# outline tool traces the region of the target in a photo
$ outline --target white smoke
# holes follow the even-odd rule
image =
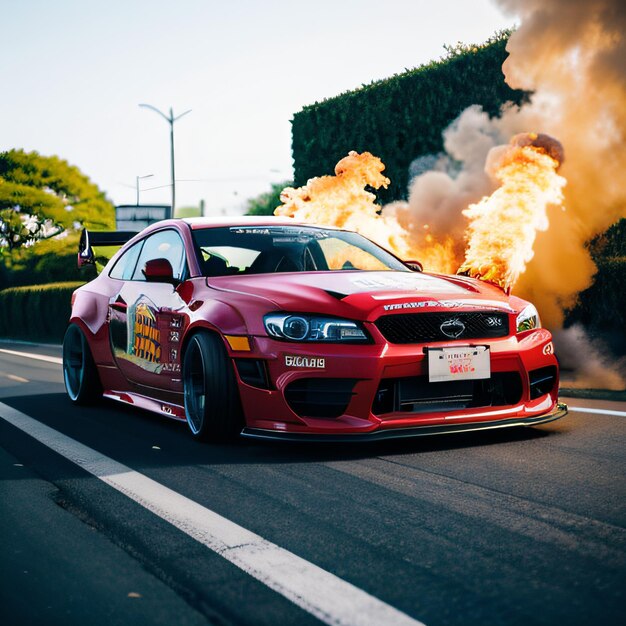
[[[476,104],[465,110],[444,132],[444,142],[445,154],[418,158],[410,167],[410,173],[421,172],[411,179],[408,202],[396,202],[383,207],[383,215],[394,215],[404,227],[416,237],[421,237],[424,225],[428,225],[429,232],[438,239],[451,236],[462,249],[465,224],[461,211],[474,202],[493,191],[494,185],[484,170],[485,161],[490,148],[501,143],[506,143],[496,123]],[[423,171],[423,167],[430,164],[435,165],[428,171]]]
[[[577,324],[568,328],[555,331],[553,337],[562,372],[562,386],[577,388],[597,388],[613,390],[623,390],[626,386],[626,379],[623,373],[626,367],[626,358],[616,361],[607,355],[608,350],[596,341],[590,340],[582,326]]]
[[[491,118],[477,106],[468,107],[444,133],[445,154],[431,157],[436,164],[432,171],[423,171],[428,159],[413,163],[408,202],[393,203],[383,209],[383,215],[395,216],[419,246],[423,247],[425,230],[439,240],[450,236],[459,266],[462,260],[467,222],[462,211],[496,188],[488,173],[490,165],[513,134],[527,132],[547,133],[563,142],[566,159],[560,172],[567,180],[564,207],[548,209],[549,229],[538,233],[533,248],[534,255],[514,289],[514,293],[537,304],[544,321],[554,332],[561,357],[578,372],[575,384],[617,389],[625,387],[624,377],[614,372],[618,364],[607,364],[579,326],[561,331],[566,310],[574,306],[579,293],[591,285],[596,269],[585,243],[626,215],[626,188],[622,180],[626,169],[626,2],[619,0],[495,0],[520,23],[507,44],[508,57],[503,66],[506,81],[511,87],[533,91],[529,102],[521,106],[506,105],[498,118]]]

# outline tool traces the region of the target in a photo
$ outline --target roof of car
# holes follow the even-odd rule
[[[217,227],[244,226],[290,226],[295,225],[320,226],[316,224],[306,224],[293,218],[272,216],[221,216],[219,217],[201,217],[183,218],[182,221],[188,224],[193,230]],[[337,229],[335,227],[323,225],[324,228],[330,228]]]

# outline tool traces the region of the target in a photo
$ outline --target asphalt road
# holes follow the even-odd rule
[[[183,624],[368,624],[421,623],[431,626],[479,624],[624,624],[626,576],[626,403],[563,398],[574,410],[563,420],[545,426],[360,445],[271,444],[245,441],[227,446],[200,445],[189,438],[185,425],[112,403],[85,409],[73,407],[65,397],[59,364],[0,353],[0,624],[12,625]],[[190,503],[200,518],[213,519],[218,532],[244,528],[278,547],[285,560],[271,564],[275,574],[306,582],[296,600],[221,554],[201,532],[175,523],[176,515]],[[73,462],[6,420],[10,413],[29,424],[49,426],[45,436],[84,444]],[[162,515],[115,483],[140,475],[165,493]],[[0,348],[60,357],[59,347],[1,343]],[[116,471],[89,473],[80,463],[96,450]],[[314,611],[316,593],[338,610]],[[307,567],[325,578],[309,584]],[[243,542],[234,548],[249,557],[251,552]],[[387,618],[375,618],[380,607],[390,610]]]

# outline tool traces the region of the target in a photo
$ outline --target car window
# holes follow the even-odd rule
[[[379,271],[383,270],[410,271],[397,258],[367,239],[353,232],[329,230],[317,227],[297,225],[293,226],[251,226],[207,228],[194,230],[193,235],[200,254],[200,265],[205,276],[215,276],[304,271],[310,272],[334,270],[338,271],[361,270]]]
[[[174,279],[183,280],[186,268],[185,264],[184,245],[180,236],[175,230],[164,230],[156,233],[146,238],[133,274],[132,280],[143,281],[145,278],[142,271],[147,261],[160,258],[167,259],[172,266]]]
[[[243,271],[253,263],[260,253],[259,251],[242,247],[213,245],[204,247],[201,250],[202,258],[205,263],[211,262],[212,259],[216,258],[223,259],[231,270],[229,273],[238,273]]]
[[[124,280],[130,280],[134,272],[139,254],[143,245],[143,241],[140,241],[132,246],[124,252],[116,262],[109,275],[112,278]]]
[[[335,237],[329,237],[318,242],[322,250],[328,266],[329,270],[351,270],[355,269],[366,270],[385,270],[389,269],[388,265],[380,259],[353,242],[349,242]]]

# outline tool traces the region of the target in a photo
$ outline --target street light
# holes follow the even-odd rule
[[[171,186],[172,196],[170,214],[170,218],[174,216],[175,208],[175,170],[174,147],[174,122],[175,122],[191,111],[190,109],[175,117],[171,106],[169,110],[169,116],[166,115],[161,111],[152,105],[143,103],[138,106],[151,109],[157,113],[167,121],[170,125],[170,144],[171,166]]]
[[[149,178],[153,176],[153,174],[149,174],[149,175],[140,176],[136,176],[136,203],[138,207],[139,205],[139,193],[140,191],[139,184],[139,180]]]

